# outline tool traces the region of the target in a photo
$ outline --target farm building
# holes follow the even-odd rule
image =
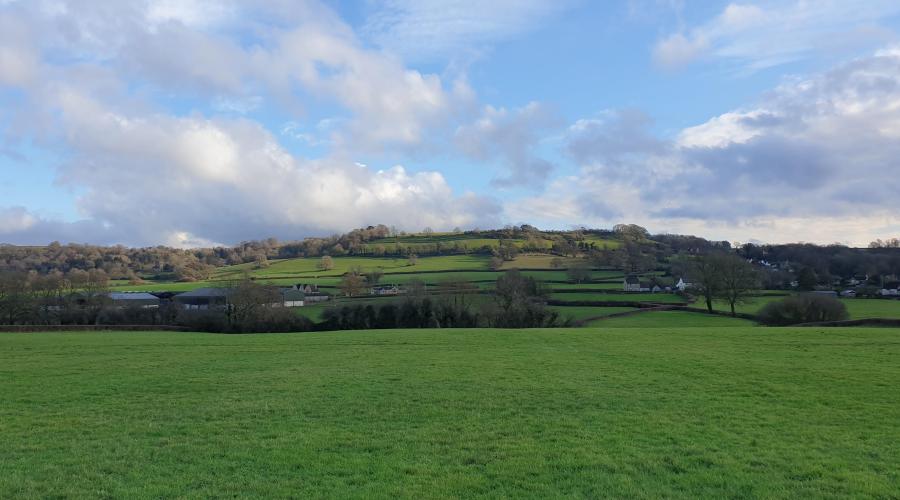
[[[640,280],[637,276],[631,275],[624,278],[624,291],[629,292],[639,292],[641,284]]]
[[[330,299],[330,295],[321,291],[320,290],[318,285],[314,284],[304,284],[300,283],[291,287],[291,289],[300,291],[304,293],[304,303],[322,302]]]
[[[144,292],[111,292],[109,295],[112,305],[118,307],[131,307],[148,309],[153,308],[159,308],[160,304],[160,299],[154,295]]]
[[[232,289],[228,288],[200,288],[195,290],[179,294],[174,297],[174,301],[185,309],[196,310],[225,309],[228,304],[228,297],[232,293]]]
[[[884,285],[881,291],[881,296],[900,296],[900,282],[895,282],[893,283],[888,283]]]
[[[306,295],[301,291],[291,288],[281,289],[282,301],[282,307],[304,307]]]

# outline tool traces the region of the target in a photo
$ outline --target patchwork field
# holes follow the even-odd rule
[[[0,498],[303,497],[407,497],[848,498],[894,498],[900,489],[900,363],[900,329],[777,329],[755,328],[649,329],[376,331],[306,334],[240,335],[160,333],[0,334]]]

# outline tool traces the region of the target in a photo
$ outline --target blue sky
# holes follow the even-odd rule
[[[487,227],[525,223],[551,228],[639,223],[656,232],[678,232],[734,241],[806,241],[860,245],[900,233],[896,193],[900,192],[900,4],[888,1],[695,2],[672,0],[589,1],[499,0],[490,3],[449,0],[329,2],[272,0],[124,0],[120,1],[0,0],[0,243],[43,244],[53,240],[97,243],[209,245],[273,236],[287,240],[385,222],[407,230]]]

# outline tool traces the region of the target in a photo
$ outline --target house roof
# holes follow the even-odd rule
[[[176,298],[203,297],[227,297],[234,291],[230,288],[223,288],[207,287],[205,288],[200,288],[177,295]]]
[[[301,301],[305,299],[305,293],[299,290],[289,289],[283,289],[282,294],[283,300],[288,301]]]
[[[111,300],[145,300],[158,301],[159,298],[149,293],[143,292],[112,292],[108,294]]]

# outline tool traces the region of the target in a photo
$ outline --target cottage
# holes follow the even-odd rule
[[[382,296],[399,295],[405,291],[397,285],[384,285],[382,286],[376,286],[371,289],[371,294],[374,295],[384,295]]]
[[[851,289],[847,289],[840,292],[840,296],[843,297],[851,298],[856,297],[857,293],[856,291]]]
[[[886,283],[883,287],[881,291],[881,296],[900,296],[900,282],[894,282],[892,283]]]
[[[658,285],[654,285],[651,290],[652,293],[659,293],[663,292],[663,288],[661,287],[657,284]]]
[[[281,289],[281,294],[282,300],[280,305],[284,307],[303,307],[305,304],[305,293],[299,290],[292,288]]]
[[[304,293],[304,303],[321,302],[326,301],[330,299],[330,295],[324,292],[320,291],[318,284],[304,284],[297,284],[290,288],[294,290],[300,291]]]
[[[160,307],[160,299],[152,294],[144,292],[111,292],[108,295],[112,305],[115,307],[129,307],[147,309],[154,309]]]
[[[623,285],[624,285],[624,291],[629,292],[639,292],[641,285],[640,281],[638,277],[633,275],[630,275],[625,278]]]

